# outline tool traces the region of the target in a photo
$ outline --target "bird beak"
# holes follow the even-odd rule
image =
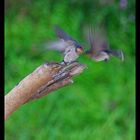
[[[83,53],[83,49],[81,48],[77,48],[77,50],[76,50],[78,54],[82,54]]]

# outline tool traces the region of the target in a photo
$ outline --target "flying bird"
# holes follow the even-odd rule
[[[104,34],[103,30],[99,29],[99,31],[94,31],[96,30],[92,31],[94,30],[90,27],[89,29],[88,36],[88,41],[90,45],[90,49],[85,52],[85,54],[89,56],[92,59],[96,61],[106,61],[110,59],[110,56],[114,56],[122,60],[122,61],[124,60],[124,56],[122,51],[120,50],[118,50],[110,49],[109,46],[108,42],[107,42],[105,37]]]
[[[55,26],[55,31],[57,36],[60,40],[49,43],[49,49],[56,50],[62,52],[64,56],[64,61],[63,59],[62,64],[69,64],[75,61],[76,61],[76,60],[79,56],[79,55],[83,53],[83,47],[75,40],[71,37],[58,26]]]

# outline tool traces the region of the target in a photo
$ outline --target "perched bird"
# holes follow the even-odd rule
[[[79,55],[83,53],[83,47],[75,40],[71,37],[58,26],[55,26],[55,30],[56,34],[60,39],[61,40],[49,43],[49,49],[56,50],[62,52],[64,55],[64,61],[63,59],[62,63],[67,64],[68,64],[72,62],[76,61],[76,60],[79,56]]]
[[[99,31],[95,31],[95,29],[93,34],[93,30],[90,26],[89,30],[88,35],[88,41],[90,44],[90,49],[85,52],[85,54],[89,56],[92,59],[96,61],[105,61],[109,60],[110,56],[114,56],[119,58],[123,61],[124,60],[124,56],[122,51],[120,50],[114,50],[109,48],[109,44],[107,42],[105,37],[103,33],[104,33],[100,28]]]

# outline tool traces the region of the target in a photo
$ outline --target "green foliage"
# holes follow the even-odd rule
[[[109,42],[111,47],[121,49],[125,52],[125,61],[121,63],[118,59],[113,58],[107,63],[103,62],[97,63],[83,56],[79,58],[79,62],[87,64],[88,68],[79,76],[74,78],[74,84],[63,88],[39,100],[26,104],[16,111],[5,123],[5,134],[6,140],[47,140],[45,139],[54,140],[93,140],[135,140],[135,22],[132,18],[135,14],[134,0],[129,1],[128,7],[124,10],[120,10],[118,2],[103,5],[101,1],[94,1],[90,0],[86,1],[78,1],[74,0],[68,1],[49,0],[35,1],[30,0],[26,1],[21,0],[19,1],[13,1],[7,6],[5,18],[5,94],[9,91],[21,80],[38,66],[47,61],[56,61],[58,62],[62,60],[62,56],[56,52],[44,50],[42,46],[43,43],[51,40],[55,40],[56,38],[53,28],[55,24],[59,25],[82,44],[88,46],[84,38],[84,27],[91,24],[95,27],[100,24],[106,28]]]

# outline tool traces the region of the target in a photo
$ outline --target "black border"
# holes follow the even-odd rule
[[[1,102],[0,109],[0,120],[1,118],[0,129],[1,133],[0,135],[0,139],[4,139],[4,1],[0,1],[0,5],[1,13],[0,11],[1,17],[1,18],[0,22],[1,20],[0,24],[1,22],[0,29],[0,60],[1,64],[0,73],[1,74],[0,79],[1,80],[0,83],[0,104]]]

